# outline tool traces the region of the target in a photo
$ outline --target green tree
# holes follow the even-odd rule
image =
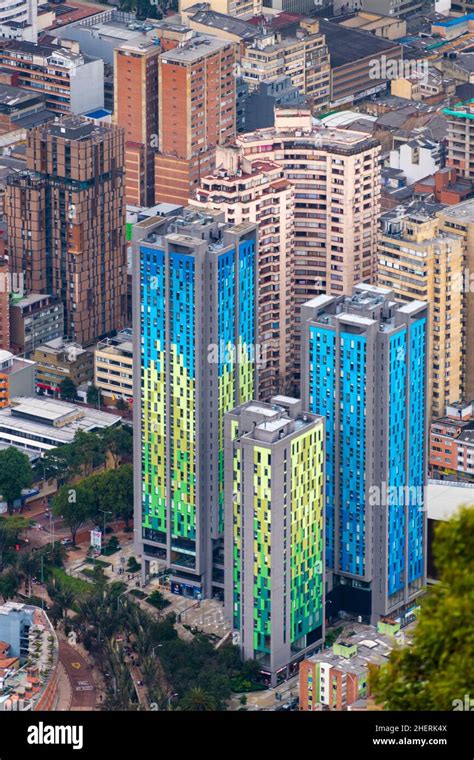
[[[59,583],[54,582],[47,585],[48,594],[56,606],[59,614],[59,619],[62,620],[67,617],[67,611],[72,608],[75,601],[75,596],[71,589],[67,588]]]
[[[135,573],[139,571],[141,569],[141,565],[137,560],[135,556],[130,556],[127,562],[127,572],[131,573]]]
[[[29,552],[21,553],[18,564],[18,571],[20,575],[24,580],[25,584],[25,593],[27,597],[31,595],[31,579],[39,574],[41,566],[41,560],[37,553]]]
[[[151,593],[147,599],[148,602],[158,610],[163,610],[169,603],[165,598],[162,592],[156,590]]]
[[[186,693],[180,703],[180,706],[183,711],[212,711],[216,710],[216,703],[214,697],[208,693],[203,689],[199,687],[191,687]]]
[[[101,437],[94,433],[79,430],[76,434],[74,440],[74,445],[80,453],[82,461],[84,472],[86,476],[92,472],[94,468],[101,466],[105,463],[105,448]]]
[[[17,572],[10,570],[0,575],[0,597],[2,597],[4,602],[14,597],[18,590],[19,584],[19,578]]]
[[[24,453],[13,447],[0,451],[0,493],[7,504],[9,514],[12,514],[14,501],[20,498],[23,489],[31,487],[33,480],[33,475],[31,465],[29,459]]]
[[[131,455],[133,450],[133,434],[130,426],[114,426],[103,430],[101,436],[106,449],[112,457],[114,463],[114,467],[117,468],[119,463],[120,457],[126,455]]]
[[[100,389],[92,384],[88,386],[86,395],[87,403],[91,405],[100,405],[101,401],[101,394]]]
[[[72,540],[75,546],[77,531],[90,521],[95,511],[95,507],[92,496],[92,491],[86,482],[84,481],[73,488],[66,485],[61,488],[53,499],[52,507],[54,515],[58,516],[62,515],[64,520],[64,524],[70,529]]]
[[[437,525],[434,542],[434,558],[440,582],[429,589],[421,602],[421,607],[411,646],[394,650],[390,655],[388,663],[379,669],[371,672],[370,682],[372,691],[378,703],[388,710],[438,711],[450,711],[456,708],[456,700],[463,700],[465,694],[474,695],[474,507],[465,507],[454,517]]]
[[[127,411],[129,408],[129,406],[125,399],[124,400],[121,396],[117,401],[116,406],[117,410],[122,411]]]
[[[35,477],[39,479],[48,479],[55,478],[60,482],[70,479],[81,472],[82,458],[79,450],[72,442],[50,450],[44,456],[35,466]]]
[[[0,517],[0,572],[4,569],[5,565],[12,564],[15,554],[13,548],[18,541],[21,533],[31,527],[32,521],[20,515],[14,515],[7,518]]]
[[[59,386],[59,391],[61,399],[69,401],[74,401],[77,397],[77,388],[74,382],[69,377],[65,377],[61,382]]]

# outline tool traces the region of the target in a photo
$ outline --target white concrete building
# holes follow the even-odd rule
[[[442,153],[439,143],[425,137],[417,137],[401,145],[390,152],[389,164],[391,168],[402,170],[407,178],[407,184],[410,185],[437,172],[443,166]]]

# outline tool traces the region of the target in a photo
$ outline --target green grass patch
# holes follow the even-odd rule
[[[85,563],[93,565],[101,565],[105,568],[108,567],[112,567],[112,563],[106,561],[98,558],[94,559],[89,557],[85,559]]]
[[[70,576],[62,568],[52,568],[52,575],[57,585],[78,595],[91,593],[93,589],[93,585],[84,580]]]
[[[234,693],[247,693],[267,690],[267,687],[263,684],[251,682],[251,681],[246,679],[239,676],[235,676],[230,679],[230,684],[231,688]]]

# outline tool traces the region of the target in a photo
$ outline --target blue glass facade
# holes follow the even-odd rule
[[[303,402],[310,412],[324,416],[326,421],[326,566],[335,572],[335,603],[351,612],[350,604],[373,619],[402,607],[421,586],[424,576],[424,542],[425,520],[423,493],[426,475],[425,446],[426,424],[426,309],[401,311],[400,317],[396,316],[399,306],[389,302],[381,291],[362,293],[358,290],[353,299],[320,297],[303,306]],[[370,591],[369,601],[362,596]]]
[[[326,529],[325,533],[326,551],[326,566],[330,569],[334,569],[335,493],[335,448],[334,444],[335,434],[335,335],[334,331],[310,325],[309,356],[309,411],[323,416],[326,420],[325,444],[326,464]]]
[[[405,507],[405,488],[408,484],[406,468],[406,420],[407,410],[406,387],[407,365],[407,331],[403,330],[390,336],[389,353],[389,418],[388,463],[389,467],[387,488],[388,514],[388,566],[387,571],[389,596],[403,588],[405,584],[405,534],[406,530]]]
[[[423,576],[424,562],[424,505],[422,501],[425,467],[425,434],[426,396],[427,392],[425,370],[427,335],[427,321],[425,317],[416,321],[411,328],[410,339],[410,407],[409,430],[409,478],[411,487],[410,492],[408,514],[409,527],[408,532],[408,578],[409,584]]]
[[[367,349],[365,336],[341,333],[340,340],[340,389],[339,398],[340,408],[339,455],[340,509],[339,532],[339,563],[341,571],[355,575],[363,576],[365,572],[365,538],[366,440],[366,416],[365,412],[366,370]]]

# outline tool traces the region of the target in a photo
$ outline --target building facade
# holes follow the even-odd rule
[[[429,445],[429,465],[430,477],[437,480],[458,481],[474,484],[474,418],[472,402],[460,402],[446,406],[445,414],[431,421]]]
[[[99,125],[80,117],[66,117],[62,121],[33,129],[28,134],[27,171],[9,176],[5,200],[10,260],[14,271],[25,272],[25,288],[27,292],[46,293],[59,298],[64,306],[64,334],[84,345],[89,345],[108,333],[123,327],[126,317],[126,281],[127,267],[125,233],[124,160],[123,129],[107,125]]]
[[[12,296],[10,306],[10,335],[12,351],[29,357],[37,347],[51,340],[62,337],[64,333],[64,311],[62,303],[48,295],[32,294],[25,296]]]
[[[137,44],[126,43],[114,49],[114,122],[125,129],[125,157],[126,197],[127,203],[144,206],[151,206],[154,202],[154,157],[158,139],[158,58],[161,52],[161,46],[148,40]]]
[[[0,40],[0,65],[4,70],[13,74],[15,78],[14,85],[35,94],[42,93],[45,98],[48,109],[56,115],[81,114],[94,109],[104,107],[104,61],[100,58],[91,58],[82,54],[77,43],[70,43],[70,47],[60,47],[44,43],[36,44],[31,42],[11,40]]]
[[[0,350],[10,351],[10,319],[9,312],[10,290],[10,278],[8,262],[6,259],[0,259]]]
[[[133,337],[132,330],[128,328],[111,338],[107,338],[98,344],[94,353],[94,384],[105,398],[106,402],[109,400],[113,402],[120,397],[128,402],[133,401]]]
[[[285,396],[274,396],[269,403],[250,401],[225,415],[225,609],[244,659],[255,659],[272,685],[293,673],[299,660],[322,645],[324,634],[324,424],[322,417],[303,412],[301,401]]]
[[[360,132],[314,126],[310,109],[277,109],[275,119],[275,127],[241,135],[236,139],[243,156],[253,160],[257,158],[274,161],[282,166],[285,178],[294,185],[295,210],[294,219],[294,372],[295,392],[299,384],[300,334],[300,312],[302,304],[319,292],[337,295],[349,292],[357,282],[374,282],[377,258],[378,219],[380,211],[380,146],[377,141]]]
[[[318,19],[304,19],[300,24],[299,33],[294,37],[283,37],[281,33],[270,30],[262,32],[260,36],[247,45],[241,60],[241,75],[251,91],[256,90],[261,84],[286,76],[290,78],[292,84],[311,104],[314,111],[320,112],[328,108],[330,100],[330,59],[324,36],[320,31]]]
[[[465,329],[465,296],[459,285],[463,278],[464,258],[462,242],[458,236],[439,231],[439,219],[419,211],[405,215],[397,222],[391,221],[384,225],[379,241],[377,284],[393,291],[396,298],[406,303],[414,300],[425,301],[430,304],[429,335],[429,408],[431,416],[436,417],[442,415],[446,405],[464,398]]]
[[[236,136],[236,93],[235,48],[234,43],[206,35],[197,35],[181,47],[165,52],[159,59],[159,145],[155,160],[155,201],[186,204],[201,178],[215,169],[215,154],[216,146],[225,144]]]
[[[437,213],[440,231],[458,237],[462,243],[464,258],[464,263],[462,275],[453,277],[452,287],[461,293],[464,298],[464,398],[469,399],[474,398],[474,198],[458,204],[446,207]],[[456,401],[462,401],[460,396]]]
[[[0,5],[0,37],[12,39],[25,40],[36,44],[38,32],[37,23],[38,4],[37,0],[20,0],[20,2],[12,0],[1,0]]]
[[[223,212],[228,223],[238,224],[245,222],[257,223],[259,232],[258,283],[256,296],[258,300],[258,331],[262,362],[259,374],[258,399],[269,400],[274,393],[287,392],[292,382],[292,367],[293,349],[290,331],[293,285],[294,190],[292,185],[285,177],[281,166],[272,161],[240,159],[239,152],[228,150],[229,169],[219,168],[214,174],[204,177],[192,200],[193,205],[203,209],[211,209]]]
[[[5,350],[0,352],[0,408],[7,407],[10,403],[12,397],[18,395],[30,395],[34,393],[36,364],[32,361],[16,357],[10,352]]]
[[[474,101],[460,102],[448,108],[443,109],[443,114],[447,117],[448,123],[448,128],[447,165],[455,168],[460,176],[466,179],[474,180],[474,159],[473,155],[474,141]]]
[[[302,308],[303,342],[302,369],[303,407],[326,418],[326,535],[327,593],[331,602],[331,616],[337,610],[354,614],[375,625],[381,618],[408,619],[425,582],[425,513],[423,504],[427,467],[426,437],[427,409],[428,308],[426,303],[415,301],[405,304],[394,301],[392,291],[362,284],[355,287],[351,297],[318,296]]]
[[[93,353],[82,348],[80,344],[64,340],[61,336],[39,346],[33,351],[33,360],[37,363],[36,386],[38,392],[47,395],[57,396],[60,392],[61,382],[67,378],[73,382],[76,387],[93,379]]]
[[[223,594],[223,561],[222,548],[224,509],[224,413],[254,396],[257,380],[256,342],[256,283],[257,234],[255,223],[225,224],[223,214],[208,212],[204,215],[189,207],[180,215],[145,220],[135,225],[134,232],[137,249],[134,274],[134,303],[135,347],[134,397],[141,410],[134,415],[135,461],[135,496],[137,549],[143,557],[144,575],[154,574],[159,559],[168,566],[173,590],[190,596]]]

